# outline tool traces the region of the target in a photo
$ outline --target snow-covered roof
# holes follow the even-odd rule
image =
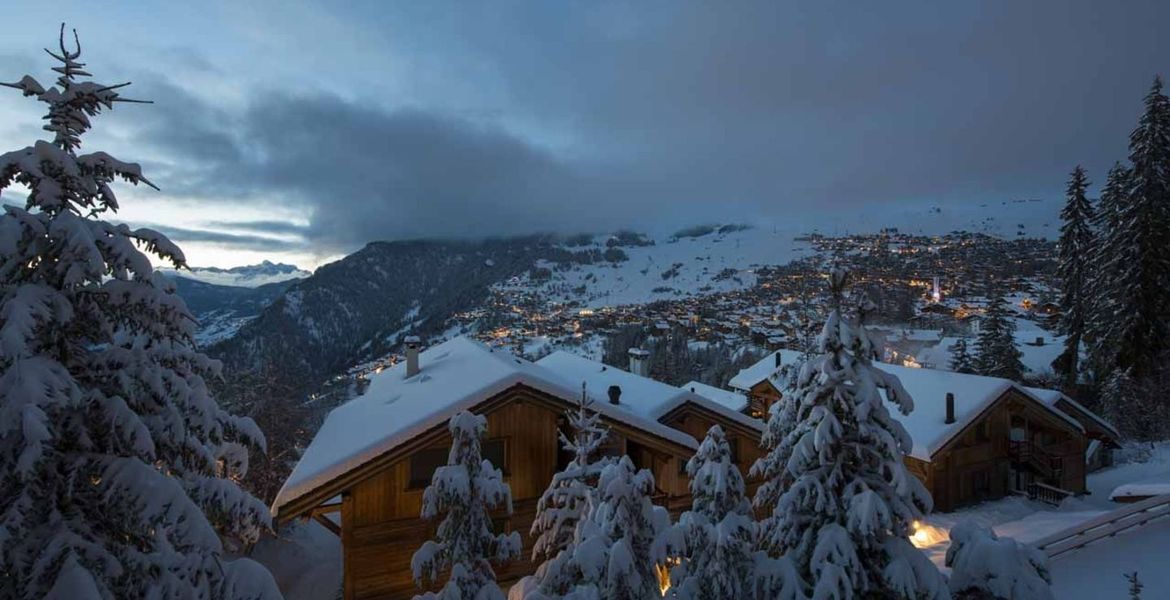
[[[730,420],[758,430],[762,429],[763,423],[702,395],[649,378],[563,351],[557,351],[539,360],[536,364],[557,374],[568,384],[578,388],[584,381],[588,394],[599,404],[631,412],[644,418],[657,420],[676,408],[689,402],[717,413]],[[608,389],[612,384],[621,387],[619,406],[609,405]]]
[[[684,390],[693,392],[710,400],[737,412],[745,409],[748,405],[749,401],[746,395],[740,392],[722,389],[696,381],[691,381],[679,387]]]
[[[579,383],[574,385],[549,370],[504,351],[497,351],[464,337],[456,337],[419,353],[421,372],[406,378],[406,364],[402,363],[370,377],[366,392],[331,411],[273,502],[274,515],[283,506],[370,460],[443,423],[459,411],[468,409],[513,386],[521,384],[571,402],[579,396]],[[690,448],[697,448],[697,442],[691,436],[633,412],[597,401],[593,406],[605,416]]]
[[[911,436],[914,443],[910,456],[926,462],[966,426],[1007,391],[1013,387],[1078,430],[1084,430],[1075,419],[1038,399],[1024,388],[1009,380],[933,369],[905,367],[883,363],[875,363],[875,367],[898,377],[914,401],[914,409],[908,416],[891,409],[891,415],[901,422]],[[946,424],[946,395],[949,391],[955,398],[955,423]],[[800,360],[802,355],[798,352],[781,350],[784,365],[792,364]]]
[[[768,354],[763,358],[752,365],[739,371],[735,376],[730,379],[729,384],[732,388],[744,391],[748,391],[754,386],[764,380],[776,377],[777,371],[775,360],[775,356],[779,353],[788,351],[779,350]]]
[[[1092,411],[1063,393],[1057,390],[1030,387],[1026,389],[1033,395],[1046,404],[1060,410],[1056,405],[1059,400],[1063,400],[1082,412],[1117,439],[1121,438],[1120,434],[1114,426]]]

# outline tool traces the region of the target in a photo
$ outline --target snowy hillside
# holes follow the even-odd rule
[[[266,260],[259,264],[235,267],[225,269],[216,267],[193,267],[179,271],[164,269],[166,274],[216,285],[254,288],[262,285],[309,277],[312,273],[300,269],[294,265],[279,263],[273,263]]]
[[[940,235],[959,230],[1011,239],[1022,237],[1053,239],[1058,233],[1059,200],[1001,200],[953,206],[938,206],[926,203],[905,203],[884,207],[881,212],[826,216],[815,212],[794,215],[784,224],[758,224],[745,228],[734,226],[690,228],[689,235],[663,234],[645,237],[652,245],[615,243],[610,235],[594,235],[588,244],[565,247],[571,251],[621,249],[628,257],[627,261],[572,265],[570,269],[544,260],[537,266],[546,269],[501,284],[499,289],[535,292],[550,300],[577,301],[588,307],[634,304],[749,288],[755,283],[754,269],[762,266],[781,265],[813,253],[811,246],[799,239],[812,232],[826,235],[871,234],[894,225],[904,234]]]
[[[597,262],[590,264],[555,263],[545,259],[538,260],[535,269],[524,275],[499,284],[499,289],[531,292],[550,300],[577,301],[588,307],[644,303],[659,300],[715,293],[750,287],[755,284],[754,270],[761,266],[784,264],[812,253],[811,245],[795,240],[798,234],[792,230],[776,229],[725,227],[703,235],[647,239],[649,245],[613,244],[609,235],[592,236],[590,243],[565,248],[577,252],[618,248],[629,258],[619,262]]]

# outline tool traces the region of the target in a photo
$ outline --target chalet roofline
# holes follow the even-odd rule
[[[281,502],[279,496],[270,509],[275,521],[279,524],[310,513],[318,506],[380,470],[430,445],[447,431],[447,418],[462,410],[467,410],[481,414],[487,414],[499,408],[515,397],[515,392],[522,390],[528,392],[532,397],[553,405],[560,410],[569,410],[576,406],[576,398],[568,399],[548,392],[523,382],[518,382],[470,406],[452,405],[446,418],[405,442],[392,447],[346,470],[318,485]],[[633,422],[615,418],[610,414],[598,411],[604,423],[614,431],[624,434],[635,433],[641,435],[640,444],[648,437],[658,442],[658,449],[669,454],[684,455],[692,453],[698,448],[698,441],[684,432],[673,430],[693,443],[687,444],[660,435],[656,432],[638,426]]]

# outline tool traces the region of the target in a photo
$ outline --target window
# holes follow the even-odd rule
[[[975,426],[975,440],[980,443],[990,441],[990,423],[986,419]]]
[[[410,467],[409,488],[424,488],[431,483],[432,476],[437,468],[446,464],[448,459],[449,449],[445,448],[430,448],[419,451],[410,457]]]
[[[440,467],[447,465],[450,449],[445,447],[437,447],[421,450],[410,457],[408,489],[415,489],[425,488],[431,483],[434,472]],[[481,453],[483,458],[488,460],[506,476],[510,474],[506,461],[506,439],[494,439],[485,441],[481,444]]]
[[[739,448],[739,439],[733,437],[726,440],[729,446],[730,454],[730,459],[732,463],[737,465],[740,463]]]
[[[505,476],[511,475],[507,463],[506,439],[494,439],[483,442],[481,448],[482,457],[490,461],[492,465],[501,470],[502,474]]]
[[[676,461],[678,464],[678,474],[682,476],[686,476],[687,474],[686,465],[689,460],[683,457],[676,457]]]

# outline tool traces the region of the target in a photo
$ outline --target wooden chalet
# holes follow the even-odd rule
[[[964,505],[1016,493],[1054,502],[1085,491],[1085,476],[1092,463],[1088,451],[1098,437],[1102,443],[1117,443],[1116,432],[1109,424],[1058,392],[1025,388],[1008,380],[946,371],[880,364],[881,369],[897,376],[916,403],[911,415],[894,414],[914,440],[913,448],[905,463],[924,483],[932,495],[936,511],[949,511]],[[751,379],[739,383],[749,389],[767,382],[774,382],[781,366],[799,362],[801,354],[782,350],[739,374],[756,369],[751,377],[758,377],[762,368],[775,372],[752,384]]]
[[[519,532],[525,542],[521,558],[497,569],[498,578],[504,586],[535,570],[530,561],[532,539],[528,536],[537,501],[555,474],[570,458],[561,450],[556,434],[567,426],[564,416],[581,394],[583,383],[611,433],[607,453],[630,456],[636,465],[653,471],[657,488],[655,501],[675,514],[691,506],[684,466],[711,424],[724,426],[744,473],[757,456],[761,423],[693,393],[572,355],[557,352],[534,364],[502,351],[495,351],[465,338],[457,338],[419,353],[416,342],[408,344],[407,361],[372,377],[366,393],[331,411],[271,507],[277,522],[311,517],[341,537],[343,557],[343,595],[346,600],[410,598],[419,592],[411,578],[410,561],[414,552],[433,535],[437,522],[420,519],[422,494],[436,468],[446,463],[450,440],[446,420],[463,409],[486,415],[489,430],[483,445],[485,456],[502,470],[513,496],[513,514],[499,516],[498,528]]]
[[[740,371],[728,383],[732,389],[741,392],[749,398],[749,405],[745,413],[753,417],[764,419],[772,406],[782,397],[780,378],[781,377],[782,355],[792,351],[778,350],[769,354],[753,365]]]

